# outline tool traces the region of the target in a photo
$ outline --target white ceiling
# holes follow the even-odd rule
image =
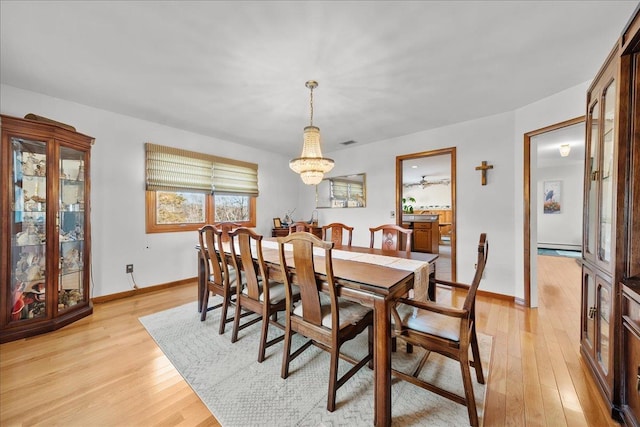
[[[293,156],[300,155],[303,129],[309,121],[309,93],[303,84],[312,78],[320,83],[314,94],[314,124],[321,128],[325,152],[344,148],[339,143],[353,139],[360,145],[512,110],[589,80],[595,75],[638,3],[634,1],[298,1],[227,1],[4,1],[0,2],[0,81],[5,84],[190,131]]]

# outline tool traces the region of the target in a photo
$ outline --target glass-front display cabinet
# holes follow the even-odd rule
[[[69,126],[42,118],[22,119],[1,115],[0,120],[2,139],[2,185],[1,210],[2,218],[1,265],[0,342],[6,342],[54,330],[90,314],[93,308],[89,298],[90,235],[89,218],[89,175],[90,153],[93,138],[76,132]]]
[[[615,323],[616,307],[613,289],[615,265],[616,217],[618,175],[617,156],[617,117],[616,102],[618,94],[617,69],[617,62],[612,60],[605,65],[587,93],[587,125],[584,188],[583,251],[582,276],[583,277],[581,350],[594,373],[603,394],[612,407],[615,400],[614,379],[616,370],[613,364],[614,347],[612,343],[615,332]]]

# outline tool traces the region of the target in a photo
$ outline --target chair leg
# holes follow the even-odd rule
[[[230,300],[230,296],[226,295],[223,296],[224,300],[222,304],[221,313],[219,332],[220,335],[224,334],[227,321],[228,308],[229,306]]]
[[[368,367],[369,369],[373,369],[374,351],[374,344],[373,346],[374,338],[374,334],[373,325],[369,325],[368,328],[368,354],[371,355],[371,359],[368,363]],[[395,340],[395,336],[392,340],[392,347]]]
[[[288,377],[289,373],[290,352],[291,348],[291,337],[292,333],[289,325],[287,325],[285,331],[284,343],[283,354],[282,366],[281,371],[281,378],[285,379]]]
[[[332,413],[335,409],[336,403],[337,386],[338,380],[337,381],[338,370],[339,352],[339,348],[340,347],[336,346],[331,348],[330,374],[328,391],[327,410]]]
[[[236,300],[235,319],[234,317],[233,329],[232,333],[231,342],[234,343],[237,341],[238,332],[239,328],[239,324],[241,315],[241,298],[239,295]]]
[[[475,330],[475,324],[471,332],[471,343],[473,358],[473,363],[475,368],[477,380],[480,385],[485,383],[483,372],[482,365],[479,352],[479,348],[478,344],[477,337]]]
[[[266,342],[267,342],[269,323],[269,316],[267,312],[263,312],[262,318],[261,337],[259,348],[258,361],[260,363],[264,362],[265,356]]]
[[[461,356],[460,363],[465,394],[466,405],[467,407],[471,427],[478,427],[479,423],[473,389],[473,385],[470,373],[468,355],[468,347],[465,355],[461,350]]]
[[[206,316],[208,305],[209,296],[210,292],[207,286],[205,285],[203,289],[202,301],[201,314],[201,321],[205,321],[206,320]]]

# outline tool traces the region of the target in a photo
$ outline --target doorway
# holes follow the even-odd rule
[[[441,149],[396,156],[396,210],[399,214],[395,220],[398,225],[403,225],[403,216],[407,214],[437,214],[439,218],[438,235],[439,258],[436,262],[436,272],[439,278],[456,281],[456,147]]]
[[[529,132],[524,135],[524,306],[529,307],[538,307],[538,248],[580,250],[582,241],[582,209],[585,132],[583,116]],[[561,146],[569,144],[568,150],[566,154],[561,151]]]

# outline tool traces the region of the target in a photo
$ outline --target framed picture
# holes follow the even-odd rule
[[[543,186],[543,214],[557,214],[561,213],[561,201],[562,181],[544,181]]]
[[[276,228],[281,228],[282,226],[280,218],[273,218],[273,227]]]

